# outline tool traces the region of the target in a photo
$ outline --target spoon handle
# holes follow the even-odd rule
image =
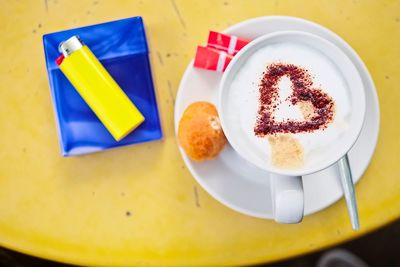
[[[360,226],[357,206],[354,186],[352,176],[351,170],[349,162],[348,156],[347,154],[337,162],[338,164],[341,182],[343,189],[346,202],[348,211],[350,218],[353,230],[359,230]]]

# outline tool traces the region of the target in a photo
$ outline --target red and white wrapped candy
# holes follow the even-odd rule
[[[234,55],[241,49],[251,41],[251,40],[243,38],[240,38],[236,36],[219,33],[214,31],[210,31],[209,34],[208,40],[207,47],[214,48],[218,50],[224,51],[230,55]]]
[[[194,63],[194,67],[221,72],[223,72],[226,68],[231,60],[232,60],[233,56],[226,53],[226,52],[211,48],[210,47],[198,46],[197,49],[195,58]]]
[[[219,72],[223,72],[226,68],[233,57],[237,52],[250,42],[250,40],[216,32],[210,30],[207,45],[206,47],[198,45],[194,62],[194,67],[215,71]]]

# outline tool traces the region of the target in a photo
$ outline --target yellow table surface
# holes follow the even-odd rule
[[[320,249],[364,234],[400,217],[400,183],[399,176],[400,128],[399,124],[400,112],[400,1],[232,1],[179,1],[115,1],[93,0],[67,1],[55,0],[33,1],[2,1],[0,8],[1,41],[0,46],[0,245],[45,258],[87,265],[187,265],[231,265],[268,262]],[[205,43],[209,29],[222,30],[228,26],[246,19],[266,15],[289,15],[309,19],[332,29],[352,45],[366,63],[376,84],[381,106],[381,128],[377,149],[368,170],[356,187],[362,230],[356,233],[351,230],[344,200],[307,218],[299,225],[278,225],[272,221],[251,218],[232,211],[209,196],[195,181],[185,167],[178,150],[173,128],[174,100],[181,76],[194,53],[196,45]],[[63,158],[60,153],[43,52],[42,35],[51,32],[128,17],[143,15],[151,50],[150,56],[165,136],[163,141],[142,144],[79,157]]]

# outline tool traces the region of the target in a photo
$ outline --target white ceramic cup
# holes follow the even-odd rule
[[[304,194],[302,184],[302,176],[320,171],[330,166],[335,163],[349,151],[357,139],[361,131],[364,119],[365,111],[365,93],[361,79],[357,70],[349,58],[337,47],[328,41],[318,36],[309,33],[297,31],[283,31],[262,36],[253,41],[243,48],[232,60],[223,75],[220,85],[219,91],[218,110],[222,126],[226,136],[229,142],[234,149],[241,157],[270,173],[272,203],[275,220],[280,223],[297,223],[302,220],[304,212]],[[260,158],[248,151],[241,132],[235,131],[233,126],[228,119],[227,103],[230,85],[237,72],[242,68],[249,56],[261,48],[273,44],[281,42],[294,42],[302,44],[318,50],[328,57],[337,68],[346,84],[349,91],[351,110],[349,122],[350,127],[346,131],[345,135],[341,138],[339,147],[333,151],[324,151],[326,160],[310,167],[306,169],[296,170],[289,170],[272,168],[270,164],[266,164],[265,159]],[[268,177],[268,173],[266,173],[266,180]],[[243,90],[250,89],[245,87]]]

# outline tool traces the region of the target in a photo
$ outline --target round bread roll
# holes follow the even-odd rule
[[[216,108],[213,104],[206,102],[196,102],[187,107],[179,123],[178,134],[178,139],[180,144],[188,156],[193,160],[200,161],[214,159],[222,150],[227,142],[226,138],[221,127]]]

